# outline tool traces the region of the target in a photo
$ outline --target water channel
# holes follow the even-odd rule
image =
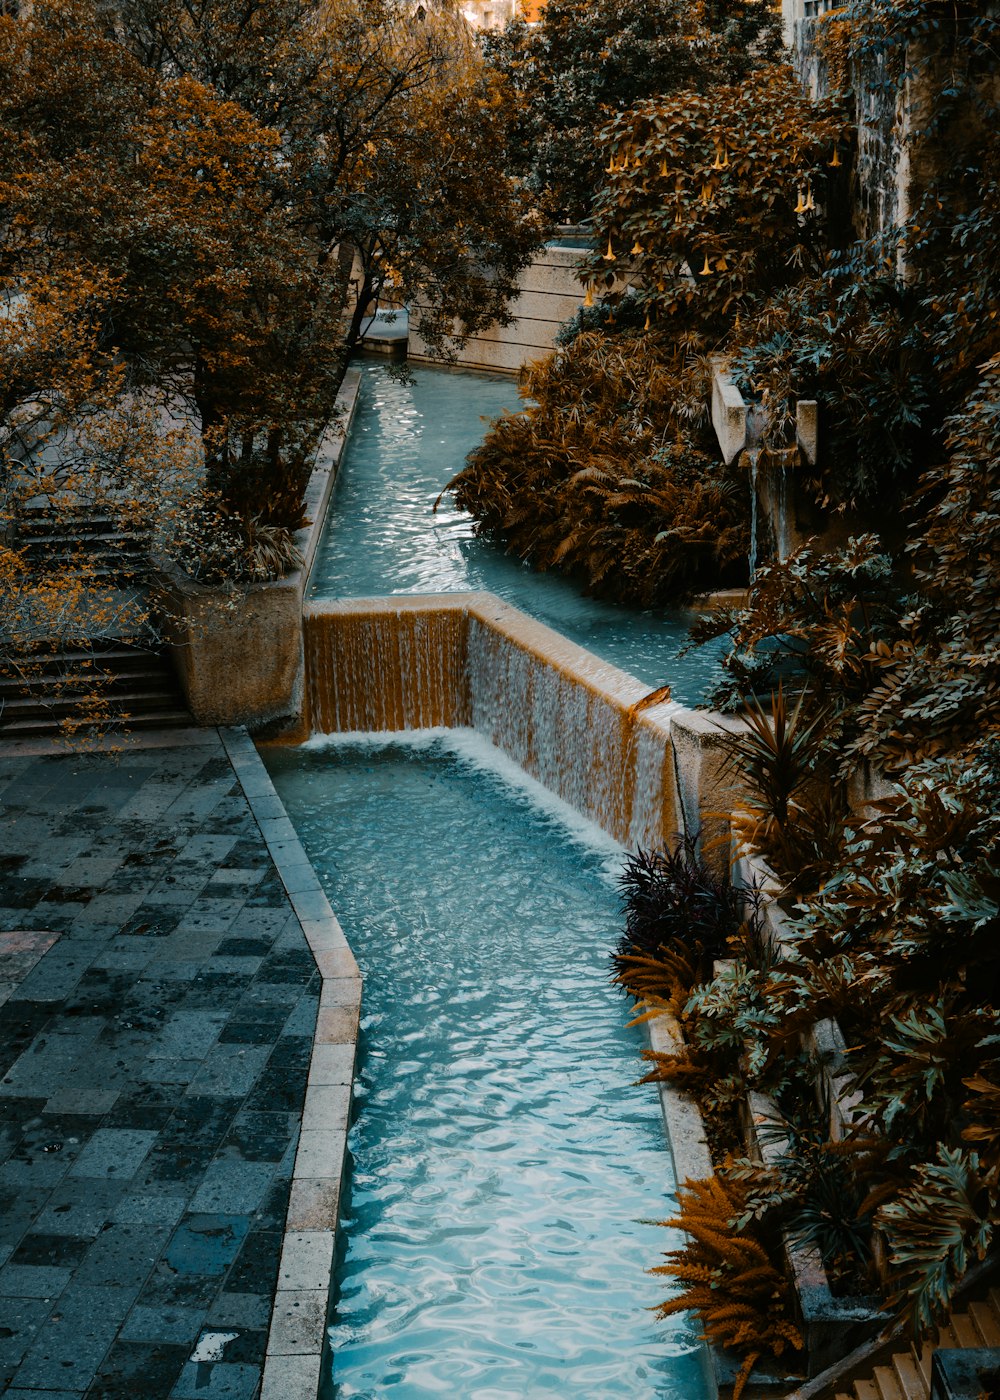
[[[469,730],[386,736],[318,736],[300,748],[264,751],[271,775],[347,934],[364,976],[364,1000],[332,1329],[337,1400],[417,1400],[434,1395],[464,1400],[705,1400],[712,1392],[695,1323],[679,1317],[660,1324],[650,1311],[668,1286],[646,1272],[677,1238],[652,1222],[674,1212],[672,1169],[656,1093],[638,1085],[644,1032],[626,1027],[627,1003],[608,982],[608,958],[621,926],[616,887],[622,849]],[[357,414],[311,587],[316,598],[489,590],[654,687],[669,679],[677,699],[697,701],[714,671],[714,659],[702,653],[680,659],[690,613],[642,614],[583,597],[574,582],[534,571],[474,535],[472,521],[448,503],[434,516],[433,501],[484,433],[484,421],[518,405],[510,377],[422,367],[402,383],[368,361]]]
[[[619,922],[615,884],[621,849],[469,731],[429,731],[396,741],[315,739],[301,749],[266,752],[271,775],[348,935],[365,978],[354,1126],[349,1141],[350,1189],[344,1204],[333,1340],[337,1400],[417,1400],[430,1395],[466,1400],[622,1400],[702,1400],[710,1393],[694,1325],[680,1318],[659,1324],[647,1310],[664,1295],[666,1284],[645,1272],[677,1236],[647,1221],[673,1212],[671,1168],[656,1093],[639,1085],[641,1031],[625,1029],[626,1002],[607,982],[608,958]]]
[[[362,361],[362,386],[358,409],[312,579],[313,597],[324,598],[488,590],[654,688],[669,682],[675,700],[696,705],[716,675],[718,648],[703,648],[681,657],[692,613],[687,608],[660,612],[639,611],[583,596],[579,584],[555,573],[539,573],[491,542],[475,538],[472,518],[446,498],[434,515],[435,499],[485,433],[484,421],[520,407],[516,385],[512,377],[423,365],[413,367],[411,384],[390,378],[383,364]]]

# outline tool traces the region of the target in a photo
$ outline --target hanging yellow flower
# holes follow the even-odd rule
[[[841,165],[838,149],[835,145],[832,157],[828,164],[832,168],[839,168]]]
[[[613,248],[611,236],[609,233],[608,245],[607,250],[603,257],[605,261],[614,262],[616,258]]]
[[[724,272],[728,271],[728,264],[724,255],[716,261],[716,270],[720,272]]]
[[[660,173],[662,178],[667,178],[669,174],[669,168],[666,159],[664,158],[661,163]]]
[[[584,300],[583,305],[588,308],[593,307],[595,301],[594,294],[593,283],[588,283]]]
[[[640,242],[637,238],[631,250],[631,256],[638,256],[643,254],[644,250]]]
[[[701,276],[706,276],[710,275],[712,270],[707,252],[706,251],[703,267],[701,271]]]
[[[804,198],[803,190],[799,186],[798,193],[798,200],[794,211],[797,215],[805,212],[807,207]]]

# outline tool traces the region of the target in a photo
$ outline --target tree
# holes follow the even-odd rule
[[[122,0],[118,8],[123,39],[148,62],[194,76],[280,130],[288,171],[285,200],[301,209],[324,264],[335,256],[341,272],[360,264],[355,313],[348,323],[347,351],[356,344],[367,308],[388,281],[397,300],[418,300],[424,307],[424,337],[444,350],[457,318],[459,338],[504,317],[507,303],[516,293],[516,278],[541,240],[524,191],[504,173],[510,145],[510,96],[501,81],[484,66],[463,19],[451,10],[427,14],[420,22],[389,0],[285,0],[275,7],[250,0],[214,0],[195,13],[185,4]]]
[[[500,312],[538,236],[516,186],[502,174],[469,186],[462,172],[487,170],[504,149],[503,102],[479,65],[459,63],[461,32],[444,24],[420,25],[383,1],[209,0],[202,6],[144,0],[52,0],[19,23],[0,21],[0,63],[6,78],[0,103],[0,276],[10,280],[59,267],[88,266],[106,271],[116,288],[100,334],[102,345],[119,349],[134,384],[150,386],[189,404],[200,422],[210,480],[242,518],[293,528],[301,523],[302,495],[314,446],[329,421],[351,341],[341,322],[358,229],[374,232],[377,261],[396,256],[408,295],[425,288],[440,324],[457,315],[474,326]],[[405,186],[372,203],[370,191],[388,191],[396,174]],[[498,232],[487,237],[487,189]],[[436,100],[415,100],[435,80]],[[444,158],[453,140],[462,161]],[[461,123],[457,139],[442,123]],[[405,141],[399,131],[419,122]]]
[[[345,214],[362,277],[348,343],[354,343],[369,307],[387,290],[395,303],[417,307],[422,340],[444,355],[467,337],[495,323],[509,324],[508,304],[518,293],[518,277],[543,239],[543,230],[529,191],[515,179],[482,179],[484,153],[489,151],[498,168],[507,169],[513,160],[510,114],[514,98],[505,79],[485,65],[477,50],[468,44],[424,87],[408,95],[391,127],[382,132],[347,196]]]
[[[317,421],[325,421],[336,386],[336,327],[342,299],[318,277],[309,236],[289,218],[282,196],[283,163],[279,135],[190,77],[166,79],[144,68],[103,31],[89,6],[72,3],[44,11],[23,25],[0,21],[0,55],[8,77],[0,102],[0,196],[4,237],[0,263],[6,284],[90,267],[115,291],[105,302],[99,342],[123,354],[131,383],[188,399],[198,412],[212,484],[226,488],[234,455],[249,459],[260,436],[273,465],[295,474],[278,508],[287,526],[299,524],[303,470]],[[324,353],[310,357],[310,338]]]
[[[711,4],[686,4],[667,0],[548,0],[536,27],[517,20],[496,36],[487,36],[484,47],[489,61],[509,76],[519,96],[519,144],[523,154],[521,168],[546,213],[556,220],[576,222],[587,217],[603,164],[595,137],[608,120],[644,99],[684,89],[703,91],[718,81],[737,81],[756,63],[776,54],[781,42],[775,12],[754,0],[718,0]]]
[[[614,281],[621,268],[638,290],[639,300],[652,316],[666,316],[688,329],[699,327],[719,333],[758,300],[825,263],[831,207],[835,207],[851,129],[835,104],[816,105],[804,96],[790,68],[765,64],[739,84],[717,86],[708,93],[688,90],[638,104],[609,123],[602,135],[606,175],[593,209],[598,243],[584,270],[593,285]]]

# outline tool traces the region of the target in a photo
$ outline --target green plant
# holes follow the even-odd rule
[[[898,1316],[910,1321],[916,1335],[923,1335],[947,1315],[954,1291],[973,1259],[982,1259],[993,1240],[1000,1203],[1000,1171],[995,1167],[983,1170],[978,1153],[940,1146],[935,1159],[919,1165],[912,1183],[895,1202],[882,1206],[876,1222],[886,1232],[892,1253],[891,1262],[898,1272],[896,1289],[888,1304]]]
[[[682,4],[675,0],[548,0],[536,25],[514,20],[502,33],[487,35],[484,46],[488,60],[508,76],[517,94],[519,144],[523,155],[517,167],[547,213],[558,220],[579,220],[587,217],[604,162],[595,134],[610,117],[647,97],[693,87],[702,89],[720,80],[732,81],[777,52],[781,35],[772,9],[743,0],[714,0],[709,4]]]
[[[767,1166],[746,1158],[726,1164],[726,1178],[739,1182],[745,1197],[745,1210],[737,1223],[741,1228],[753,1221],[784,1229],[790,1242],[799,1247],[812,1247],[819,1253],[833,1288],[842,1293],[871,1292],[875,1284],[872,1248],[872,1212],[868,1203],[871,1156],[868,1142],[852,1138],[842,1142],[831,1142],[826,1126],[816,1114],[814,1088],[815,1066],[803,1066],[812,1072],[796,1075],[784,1097],[791,1100],[792,1110],[787,1117],[779,1114],[773,1123],[757,1125],[758,1138],[772,1137],[778,1150],[771,1153]]]
[[[256,518],[240,522],[242,536],[238,566],[238,575],[254,582],[278,579],[303,566],[303,557],[292,532],[283,526],[270,525]]]
[[[601,135],[608,173],[593,210],[597,245],[584,266],[584,276],[595,289],[614,283],[617,273],[638,287],[639,298],[651,317],[688,331],[695,328],[718,336],[761,299],[821,267],[830,239],[829,212],[844,202],[837,198],[846,163],[833,153],[847,148],[851,128],[836,103],[814,103],[804,95],[790,67],[769,62],[739,83],[658,96],[616,116]],[[620,286],[611,294],[616,301],[624,294]]]
[[[823,740],[830,716],[822,707],[808,716],[804,712],[808,692],[802,691],[791,711],[780,683],[767,712],[754,696],[749,698],[742,716],[746,727],[727,739],[730,770],[738,777],[741,791],[732,818],[733,830],[744,845],[762,852],[792,888],[808,888],[835,860],[847,812],[846,786],[835,777]]]

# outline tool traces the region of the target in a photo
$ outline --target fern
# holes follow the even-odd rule
[[[666,1254],[667,1261],[650,1272],[679,1281],[681,1290],[655,1308],[662,1319],[683,1311],[696,1310],[702,1322],[704,1338],[714,1345],[733,1349],[743,1358],[734,1386],[732,1400],[739,1400],[755,1364],[763,1357],[780,1358],[789,1350],[802,1350],[803,1339],[791,1316],[790,1292],[783,1274],[773,1264],[763,1243],[746,1228],[737,1230],[733,1220],[743,1212],[745,1203],[739,1186],[716,1177],[688,1182],[678,1191],[679,1215],[662,1224],[686,1232],[686,1244]]]

